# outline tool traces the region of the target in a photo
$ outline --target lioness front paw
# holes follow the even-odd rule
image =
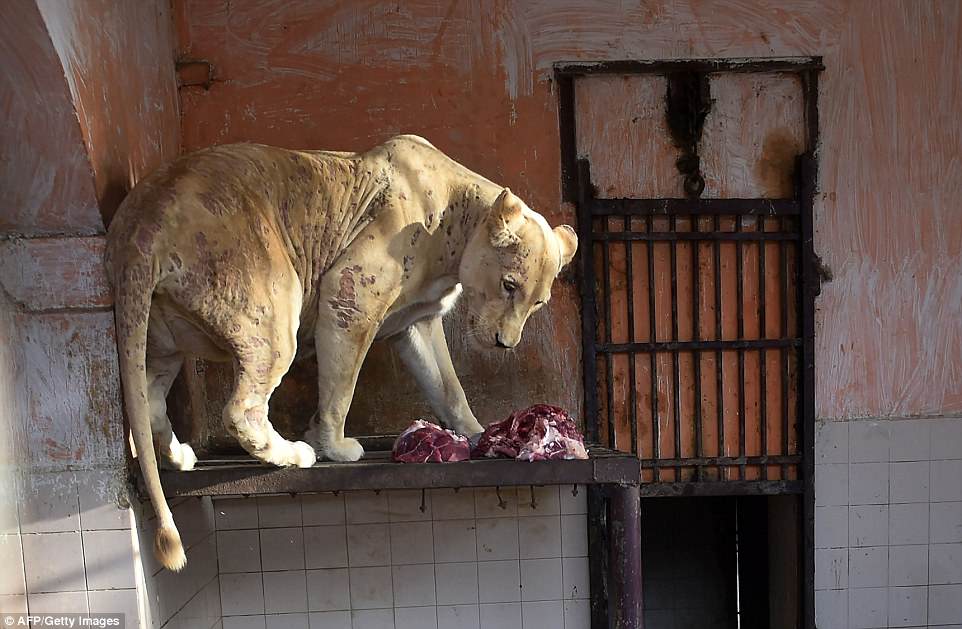
[[[294,454],[292,464],[297,467],[302,468],[312,467],[316,461],[317,457],[316,453],[313,447],[302,441],[298,441],[293,443]]]
[[[364,451],[359,441],[353,438],[345,438],[341,440],[325,443],[321,448],[322,455],[333,461],[352,462],[357,461],[363,456]]]

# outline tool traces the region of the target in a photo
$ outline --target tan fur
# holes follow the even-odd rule
[[[364,453],[357,440],[344,437],[344,424],[361,364],[374,338],[391,339],[442,422],[465,434],[481,432],[455,373],[440,321],[462,292],[467,296],[472,336],[481,347],[515,347],[528,316],[549,300],[552,281],[577,251],[575,232],[565,226],[553,229],[516,196],[451,160],[420,137],[401,135],[362,154],[288,150],[253,144],[222,145],[185,156],[139,183],[120,207],[108,233],[108,269],[114,281],[119,352],[127,416],[150,498],[161,522],[156,545],[161,563],[173,570],[183,566],[183,552],[158,480],[155,446],[168,466],[187,471],[196,461],[192,450],[172,434],[164,400],[186,354],[235,364],[235,387],[222,415],[226,426],[248,453],[269,464],[307,466],[315,462],[314,448],[332,460],[356,460]],[[268,400],[296,355],[314,354],[318,360],[319,411],[305,438],[310,443],[287,441],[268,422]]]

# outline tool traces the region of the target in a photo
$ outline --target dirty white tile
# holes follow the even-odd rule
[[[526,629],[556,629],[564,626],[564,610],[563,601],[557,601],[524,602],[522,605],[523,627]]]
[[[266,617],[266,629],[309,629],[309,617],[307,613],[289,613],[287,614],[268,614]]]
[[[60,613],[81,614],[89,612],[87,593],[79,590],[79,592],[33,593],[28,594],[28,606],[30,614],[53,614]]]
[[[86,589],[84,561],[81,535],[78,531],[57,533],[26,534],[21,537],[26,580],[27,593],[82,591]]]
[[[115,590],[92,590],[87,592],[89,612],[93,614],[113,614],[117,613],[124,614],[128,626],[136,626],[136,620],[139,616],[139,603],[136,589],[119,589]]]
[[[560,510],[563,515],[587,514],[587,488],[581,485],[571,486],[560,486]]]
[[[260,536],[256,529],[232,530],[218,531],[216,536],[218,556],[218,565],[220,573],[243,572],[256,572],[261,570]]]
[[[120,501],[128,505],[125,470],[116,470],[76,472],[78,488],[81,528],[87,530],[130,529],[131,525],[130,508],[120,506]]]
[[[82,536],[87,588],[96,590],[134,588],[136,584],[135,579],[133,542],[130,530],[104,530],[100,531],[83,531]]]
[[[436,605],[437,601],[435,586],[435,567],[430,564],[412,564],[392,567],[394,598],[394,607],[402,607]]]
[[[937,460],[962,458],[962,418],[943,418],[932,421],[930,429],[931,443],[931,460]]]
[[[889,570],[888,582],[890,586],[907,586],[924,585],[928,583],[929,565],[928,559],[929,547],[924,545],[889,546]]]
[[[929,461],[917,461],[915,462],[894,462],[889,465],[890,479],[890,503],[928,502],[929,498]]]
[[[308,607],[310,611],[324,611],[347,610],[351,609],[351,598],[349,574],[348,569],[325,569],[321,570],[307,570]]]
[[[962,584],[962,543],[952,543],[948,544],[933,544],[928,547],[930,569],[928,582],[934,584]]]
[[[520,563],[518,560],[478,562],[479,601],[483,603],[517,602],[521,600],[521,586]]]
[[[884,504],[889,503],[889,463],[854,463],[849,466],[849,500],[851,505]]]
[[[393,609],[369,609],[367,610],[358,610],[352,611],[352,625],[353,629],[395,629]]]
[[[393,565],[427,563],[434,563],[434,551],[433,528],[431,522],[399,522],[390,524],[390,540],[391,560]]]
[[[559,516],[533,516],[535,517],[518,518],[520,554],[522,559],[531,559],[561,557],[561,522]]]
[[[479,605],[443,605],[437,607],[438,629],[479,629]]]
[[[21,532],[19,519],[19,490],[18,488],[20,475],[8,475],[0,474],[0,534],[8,535],[13,534],[18,534]]]
[[[511,603],[482,603],[480,606],[480,629],[522,629],[521,603],[516,602]]]
[[[289,571],[267,572],[263,573],[265,608],[266,613],[283,613],[308,612],[306,574],[304,570]]]
[[[887,627],[888,595],[888,588],[884,587],[874,588],[853,588],[848,590],[849,596],[848,608],[849,612],[849,626],[853,629],[870,629],[882,627]]]
[[[889,505],[864,505],[849,507],[849,538],[851,546],[855,547],[888,545],[889,517]]]
[[[428,607],[419,607],[397,608],[394,611],[394,617],[395,629],[437,629],[437,612],[434,606]]]
[[[853,548],[849,550],[849,587],[856,588],[864,588],[879,587],[888,585],[888,546],[883,546],[875,547]]]
[[[433,522],[434,544],[434,554],[436,562],[448,562],[477,561],[476,529],[475,520],[447,520]]]
[[[848,549],[842,548],[838,549],[815,549],[815,586],[816,590],[827,589],[843,589],[848,587]]]
[[[475,490],[475,503],[476,517],[481,518],[495,517],[499,518],[515,516],[517,512],[517,490],[513,487],[506,488],[481,488]]]
[[[928,622],[930,626],[954,624],[959,624],[962,617],[962,584],[954,584],[952,585],[931,585],[928,589]]]
[[[517,487],[517,508],[519,516],[543,516],[560,514],[560,495],[558,486],[543,486],[539,487]]]
[[[352,609],[376,609],[393,607],[392,569],[388,566],[382,567],[371,567],[349,568],[350,582],[351,604]]]
[[[260,528],[297,527],[302,526],[301,498],[289,496],[259,496],[257,500],[257,505]]]
[[[562,556],[567,557],[574,557],[587,556],[588,552],[587,519],[586,515],[561,515],[561,521],[562,543]]]
[[[815,592],[816,618],[816,626],[820,629],[848,629],[848,591],[844,589],[838,590],[819,590]]]
[[[962,452],[957,460],[948,460],[932,461],[930,465],[930,501],[934,502],[951,501],[962,501]]]
[[[389,518],[391,522],[429,521],[432,517],[432,504],[430,492],[426,490],[395,490],[388,492]]]
[[[225,616],[263,614],[265,610],[264,605],[264,593],[261,573],[220,574],[219,579],[221,590],[221,599],[222,611]]]
[[[929,503],[909,503],[907,504],[893,504],[889,506],[889,543],[894,545],[915,544],[926,544],[929,540]]]
[[[0,538],[0,564],[3,568],[0,572],[0,595],[22,595],[26,593],[24,574],[24,568],[21,545],[21,536],[2,534]]]
[[[188,549],[203,541],[215,531],[215,516],[211,497],[191,497],[173,508],[172,512],[185,548]]]
[[[305,569],[305,557],[303,537],[303,529],[296,527],[286,528],[260,529],[261,562],[264,571]]]
[[[590,602],[587,600],[566,600],[563,605],[564,609],[564,625],[565,629],[591,629],[590,622]]]
[[[849,465],[844,463],[825,463],[816,465],[815,476],[815,496],[816,504],[820,506],[849,505]]]
[[[266,629],[266,619],[264,615],[246,615],[242,616],[232,616],[223,618],[223,625],[224,629]]]
[[[473,489],[468,488],[456,490],[455,489],[434,489],[430,491],[433,519],[438,520],[475,518],[475,498]]]
[[[898,420],[890,422],[889,434],[890,438],[890,461],[928,461],[930,457],[930,434],[931,422],[927,420]]]
[[[385,523],[377,524],[353,524],[347,527],[348,562],[351,567],[391,565],[391,545],[389,533],[389,524]]]
[[[849,437],[850,451],[849,449],[850,462],[854,463],[867,462],[889,462],[889,421],[867,421],[863,420],[850,422]]]
[[[962,502],[944,502],[942,503],[931,503],[929,507],[930,529],[930,542],[935,543],[953,543],[962,542]]]
[[[522,601],[528,601],[561,600],[563,596],[562,573],[561,558],[555,559],[539,559],[521,560],[521,571]]]
[[[79,500],[76,474],[72,472],[58,472],[56,473],[34,473],[25,475],[23,496],[19,505],[21,533],[47,533],[76,531],[80,529]]]
[[[220,530],[241,529],[258,529],[258,514],[256,498],[228,498],[226,499],[217,499],[213,501],[216,528]]]
[[[477,533],[478,559],[482,561],[495,560],[518,559],[520,555],[519,544],[519,518],[484,518],[477,520]]]
[[[304,539],[306,558],[306,565],[307,569],[348,567],[348,554],[346,529],[344,525],[326,525],[304,527]]]
[[[825,421],[817,423],[816,430],[816,443],[815,454],[817,463],[847,463],[849,459],[849,422],[831,421]]]
[[[888,594],[888,627],[914,627],[927,625],[927,587],[890,587]]]
[[[435,564],[437,603],[443,605],[472,604],[478,602],[479,589],[478,580],[478,564],[474,562],[463,562],[459,563],[451,563]]]
[[[351,611],[328,611],[326,612],[313,612],[309,614],[310,629],[352,629],[351,624]]]
[[[0,612],[7,613],[27,613],[27,601],[26,594],[10,595],[4,595],[0,594]]]
[[[562,558],[563,591],[565,599],[583,599],[589,597],[589,568],[588,557],[584,557]]]
[[[361,491],[353,491],[345,494],[346,506],[346,520],[348,524],[382,523],[389,522],[389,516],[390,512],[387,492]]]
[[[848,546],[849,508],[845,506],[829,506],[827,507],[816,507],[815,526],[815,540],[816,548],[844,548]]]
[[[337,495],[327,493],[323,494],[305,495],[301,497],[303,525],[307,526],[324,525],[336,525],[345,523],[345,500],[342,494]]]

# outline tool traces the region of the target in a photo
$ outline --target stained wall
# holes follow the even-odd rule
[[[0,140],[6,148],[0,164],[0,564],[0,610],[6,612],[57,613],[124,612],[130,627],[150,623],[147,579],[140,561],[135,513],[130,508],[112,305],[103,265],[105,223],[123,192],[144,171],[177,153],[179,137],[169,10],[164,2],[104,3],[14,1],[4,4],[0,25]]]
[[[559,60],[823,55],[826,67],[821,83],[820,187],[815,210],[815,249],[834,276],[817,302],[817,415],[823,418],[941,415],[962,411],[962,228],[955,203],[962,180],[958,158],[962,125],[956,116],[962,95],[962,7],[956,3],[934,2],[807,2],[671,1],[638,3],[596,2],[368,2],[334,3],[176,0],[175,7],[181,53],[213,63],[215,80],[209,91],[199,87],[182,89],[182,132],[185,151],[217,143],[246,140],[298,147],[362,150],[399,131],[421,134],[473,169],[508,186],[554,222],[574,222],[572,208],[560,202],[559,133],[551,65]],[[581,401],[576,290],[569,280],[546,311],[535,317],[517,354],[497,363],[473,356],[455,338],[451,344],[470,398],[483,421],[498,416],[511,405],[539,397],[577,408]],[[387,401],[404,401],[394,407],[413,408],[410,381],[379,378],[380,392],[371,399],[355,399],[355,427],[374,427],[363,418],[384,415]],[[397,371],[389,356],[379,353],[374,372]],[[474,384],[484,381],[486,395]]]

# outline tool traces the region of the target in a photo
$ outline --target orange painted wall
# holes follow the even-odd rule
[[[820,192],[816,208],[816,250],[833,273],[817,304],[817,415],[824,418],[950,414],[962,411],[962,227],[958,200],[962,195],[962,35],[962,5],[952,2],[922,2],[681,0],[637,3],[573,1],[384,2],[376,0],[328,3],[273,0],[174,0],[181,53],[214,63],[216,81],[208,92],[198,87],[180,91],[184,149],[247,139],[292,147],[364,149],[399,131],[422,134],[462,163],[518,192],[552,221],[574,222],[573,210],[560,204],[558,123],[550,67],[558,60],[823,55],[827,68],[821,83]],[[493,415],[535,394],[576,408],[581,399],[576,289],[569,282],[545,315],[534,321],[515,359],[539,374],[530,382],[461,356],[462,377],[478,404]],[[395,391],[386,388],[383,399],[365,408],[381,413]],[[484,378],[484,389],[474,384],[471,377]]]

